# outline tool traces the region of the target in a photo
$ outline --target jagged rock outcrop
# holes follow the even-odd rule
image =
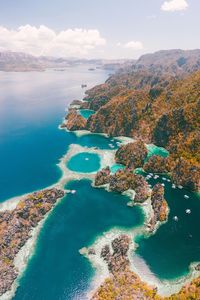
[[[82,130],[86,129],[86,123],[87,123],[86,119],[81,116],[75,109],[72,109],[67,115],[65,119],[66,119],[66,123],[65,121],[64,124],[61,125],[62,128],[66,127],[67,129],[71,131]]]
[[[189,283],[185,284],[177,294],[173,294],[172,296],[168,297],[167,297],[163,300],[191,300],[196,300],[200,299],[200,277],[194,279]]]
[[[135,192],[136,193],[134,198],[134,202],[137,203],[142,203],[144,202],[150,197],[151,193],[151,189],[150,189],[148,184],[144,177],[145,176],[135,174],[132,188]]]
[[[111,171],[109,167],[107,167],[103,169],[98,172],[97,173],[95,177],[95,183],[94,181],[95,186],[99,186],[107,184],[110,182],[110,175]]]
[[[20,201],[15,209],[11,211],[0,212],[0,296],[10,289],[19,272],[14,265],[14,261],[15,257],[19,251],[25,244],[30,237],[30,233],[32,229],[38,225],[38,224],[51,209],[59,198],[62,198],[64,195],[64,191],[54,188],[37,192],[29,195]]]
[[[121,193],[128,190],[128,189],[132,189],[134,190],[136,194],[135,195],[134,202],[138,203],[142,203],[148,199],[150,195],[150,189],[147,182],[143,176],[141,175],[134,174],[132,169],[127,168],[123,170],[119,170],[113,175],[110,174],[110,170],[108,166],[107,168],[103,169],[96,174],[94,184],[96,186],[100,186],[105,184],[109,184],[109,187],[110,191],[113,191]]]
[[[134,175],[132,171],[128,169],[124,169],[126,170],[118,170],[115,174],[110,177],[110,182],[109,189],[112,191],[120,192],[120,193],[125,191],[129,189],[133,186],[134,180]]]
[[[108,266],[109,271],[113,274],[117,272],[122,272],[126,270],[126,269],[129,265],[129,261],[127,255],[128,249],[129,251],[130,238],[126,235],[121,235],[113,240],[112,243],[112,254],[109,245],[105,245],[102,249],[101,253],[101,257],[105,260]]]
[[[83,102],[83,101],[75,99],[76,100],[74,100],[70,103],[70,107],[79,106],[81,106]]]
[[[132,143],[129,143],[120,147],[117,151],[115,157],[116,162],[128,166],[126,167],[137,168],[142,167],[147,156],[148,152],[146,147],[143,141],[139,140]]]
[[[150,231],[153,231],[157,223],[158,222],[162,222],[167,220],[168,210],[168,206],[166,201],[164,198],[164,187],[159,183],[155,185],[152,190],[151,200],[151,204],[153,211],[153,215],[149,223],[150,227]]]
[[[89,103],[87,101],[77,100],[76,99],[74,100],[70,103],[70,105],[68,109],[69,112],[73,110],[82,109],[87,109],[89,107]]]
[[[167,158],[156,155],[152,155],[144,165],[143,168],[145,172],[160,173],[167,173],[171,171],[172,169],[172,163],[169,157],[167,157]]]
[[[161,298],[157,295],[157,291],[155,287],[151,287],[141,281],[141,279],[134,273],[130,269],[130,262],[128,257],[128,253],[131,241],[130,237],[126,235],[121,235],[112,241],[111,248],[109,245],[105,245],[102,249],[101,256],[107,264],[110,275],[98,289],[94,294],[90,300],[126,300],[130,299],[137,300],[135,299],[152,300],[160,300]]]
[[[176,163],[175,167],[172,172],[172,178],[175,183],[175,184],[184,186],[194,191],[200,191],[200,168],[197,166],[196,166],[182,158],[179,158]]]

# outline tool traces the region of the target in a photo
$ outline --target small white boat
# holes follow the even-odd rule
[[[90,159],[86,157],[85,160],[88,161]]]
[[[76,192],[76,190],[71,190],[71,194],[75,194]]]
[[[179,190],[180,189],[183,189],[183,186],[182,185],[178,185]]]
[[[172,184],[172,188],[175,189],[176,188],[175,184]]]
[[[164,177],[162,177],[162,180],[164,181],[168,180]]]
[[[114,148],[114,145],[113,144],[109,144],[110,149],[111,148]]]
[[[188,195],[184,195],[185,200],[186,199],[189,199],[189,196]]]
[[[167,179],[168,182],[170,182],[170,179]]]
[[[191,210],[190,209],[186,209],[186,214],[191,214]]]
[[[164,183],[161,184],[164,188],[165,184]]]
[[[178,217],[176,216],[174,216],[173,219],[174,221],[178,221]]]

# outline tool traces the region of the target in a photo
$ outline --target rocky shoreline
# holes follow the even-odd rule
[[[96,251],[96,247],[84,248],[80,250],[80,254],[84,255],[92,261],[101,259],[105,264],[108,271],[108,275],[88,296],[89,299],[94,300],[135,300],[139,299],[148,300],[168,300],[193,299],[195,300],[200,298],[199,277],[192,279],[187,277],[187,283],[184,284],[182,288],[179,288],[179,292],[173,293],[169,296],[160,295],[157,287],[154,283],[148,284],[143,281],[136,273],[132,271],[132,266],[130,260],[132,248],[132,237],[127,234],[118,234],[106,243],[100,246],[100,251]],[[164,281],[162,284],[165,285]],[[198,268],[197,264],[196,268]]]
[[[19,252],[31,237],[31,231],[36,228],[39,223],[45,216],[53,207],[58,200],[64,196],[64,191],[60,189],[55,188],[51,188],[36,192],[26,196],[19,201],[16,207],[12,210],[8,210],[0,212],[0,296],[1,296],[11,289],[12,286],[18,276],[20,271],[15,265],[15,258]]]
[[[130,263],[129,256],[131,241],[131,237],[125,234],[121,234],[116,237],[112,240],[110,244],[105,244],[102,248],[100,252],[100,257],[105,263],[109,271],[109,275],[93,294],[90,298],[92,300],[112,300],[119,299],[117,300],[128,299],[142,299],[146,300],[153,299],[159,300],[163,298],[157,295],[157,291],[156,287],[147,285],[146,283],[142,282],[140,278],[135,273],[130,270]],[[93,248],[89,248],[84,250],[83,254],[89,257],[93,256],[94,257],[98,255]]]
[[[167,221],[169,211],[166,200],[164,198],[164,187],[160,184],[155,185],[152,190],[143,175],[134,174],[134,168],[142,167],[145,172],[149,172],[170,175],[177,186],[183,184],[185,187],[193,190],[198,188],[198,171],[184,165],[184,169],[178,168],[181,172],[177,171],[177,165],[184,161],[172,159],[171,155],[168,157],[161,157],[155,154],[147,160],[148,151],[143,141],[139,139],[133,142],[129,142],[119,148],[115,154],[115,162],[125,165],[125,169],[119,170],[113,174],[108,166],[99,171],[94,178],[94,186],[99,187],[105,186],[111,191],[122,193],[131,190],[135,192],[134,198],[132,201],[133,204],[142,204],[148,200],[148,205],[151,205],[149,219],[146,225],[146,229],[150,234],[156,231],[160,223]],[[99,286],[91,297],[92,300],[117,299],[141,299],[141,294],[144,299],[154,299],[179,300],[180,295],[188,293],[189,296],[191,293],[185,290],[185,285],[178,294],[173,295],[169,297],[162,297],[157,294],[157,289],[142,282],[140,278],[135,273],[130,270],[130,262],[127,254],[129,250],[130,238],[125,235],[121,235],[112,242],[112,247],[105,245],[101,252],[101,258],[106,262],[110,276],[106,279],[104,283]],[[84,248],[79,252],[89,257],[97,255],[93,248],[88,249]],[[83,129],[76,125],[75,117],[73,126],[74,130],[90,130],[89,125],[90,119],[84,123]],[[198,279],[195,279],[186,285],[190,287],[194,287],[195,291],[199,296]],[[68,126],[68,117],[66,117],[67,122],[62,127],[70,129]],[[190,172],[191,175],[186,178],[185,174]],[[190,180],[192,175],[195,180]],[[193,175],[195,171],[196,176]]]
[[[158,155],[154,155],[147,160],[147,156],[148,152],[147,148],[141,136],[135,141],[121,146],[116,153],[115,159],[117,163],[123,164],[127,167],[132,169],[142,167],[144,171],[149,172],[169,175],[177,186],[181,185],[190,190],[195,191],[200,191],[200,168],[188,161],[182,157],[177,157],[172,153],[169,154],[169,157],[162,157]],[[86,101],[82,101],[76,100],[72,101],[67,114],[63,123],[60,128],[65,128],[71,131],[82,130],[91,130],[90,125],[91,121],[95,116],[95,114],[87,120],[79,114],[78,109],[85,109],[89,107],[88,100],[86,97]],[[103,128],[102,126],[102,130],[98,130],[97,132],[104,132]]]

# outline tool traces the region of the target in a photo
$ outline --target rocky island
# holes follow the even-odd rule
[[[78,130],[82,130],[86,129],[86,123],[87,123],[86,119],[81,116],[77,111],[76,109],[71,109],[67,116],[65,117],[65,121],[61,126],[61,128],[65,128],[65,126],[68,130],[73,131]]]
[[[20,200],[17,205],[15,209],[0,212],[0,296],[2,295],[11,289],[12,285],[19,274],[20,270],[16,268],[14,260],[17,254],[22,248],[26,243],[31,236],[31,232],[38,224],[44,217],[53,207],[58,200],[64,196],[64,191],[56,188],[51,188],[36,192],[31,194]]]

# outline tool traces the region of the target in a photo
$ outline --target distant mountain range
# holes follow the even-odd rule
[[[148,69],[151,71],[156,71],[156,73],[164,73],[162,72],[168,73],[172,75],[179,75],[182,73],[191,73],[200,69],[200,49],[192,50],[184,50],[176,49],[174,50],[164,50],[149,54],[144,55],[139,58],[132,67],[137,70],[144,69]]]
[[[90,64],[97,67],[97,68],[116,69],[127,64],[128,62],[133,63],[133,61],[119,60],[90,59],[67,58],[63,58],[49,57],[43,56],[37,57],[26,53],[18,52],[5,51],[0,53],[0,71],[14,71],[18,72],[33,71],[43,71],[48,68],[54,68],[58,71],[63,71],[64,68],[77,65],[84,64]]]
[[[48,68],[54,68],[58,71],[62,71],[66,67],[83,64],[87,64],[99,68],[103,68],[113,70],[125,69],[127,73],[127,69],[131,72],[146,70],[160,74],[164,72],[174,76],[175,75],[180,75],[184,73],[190,73],[200,69],[200,49],[192,50],[184,50],[176,49],[174,50],[164,50],[149,54],[142,55],[138,60],[118,59],[114,60],[98,59],[88,59],[68,58],[62,57],[60,58],[43,56],[37,57],[26,53],[6,51],[0,53],[0,71],[43,71]]]

